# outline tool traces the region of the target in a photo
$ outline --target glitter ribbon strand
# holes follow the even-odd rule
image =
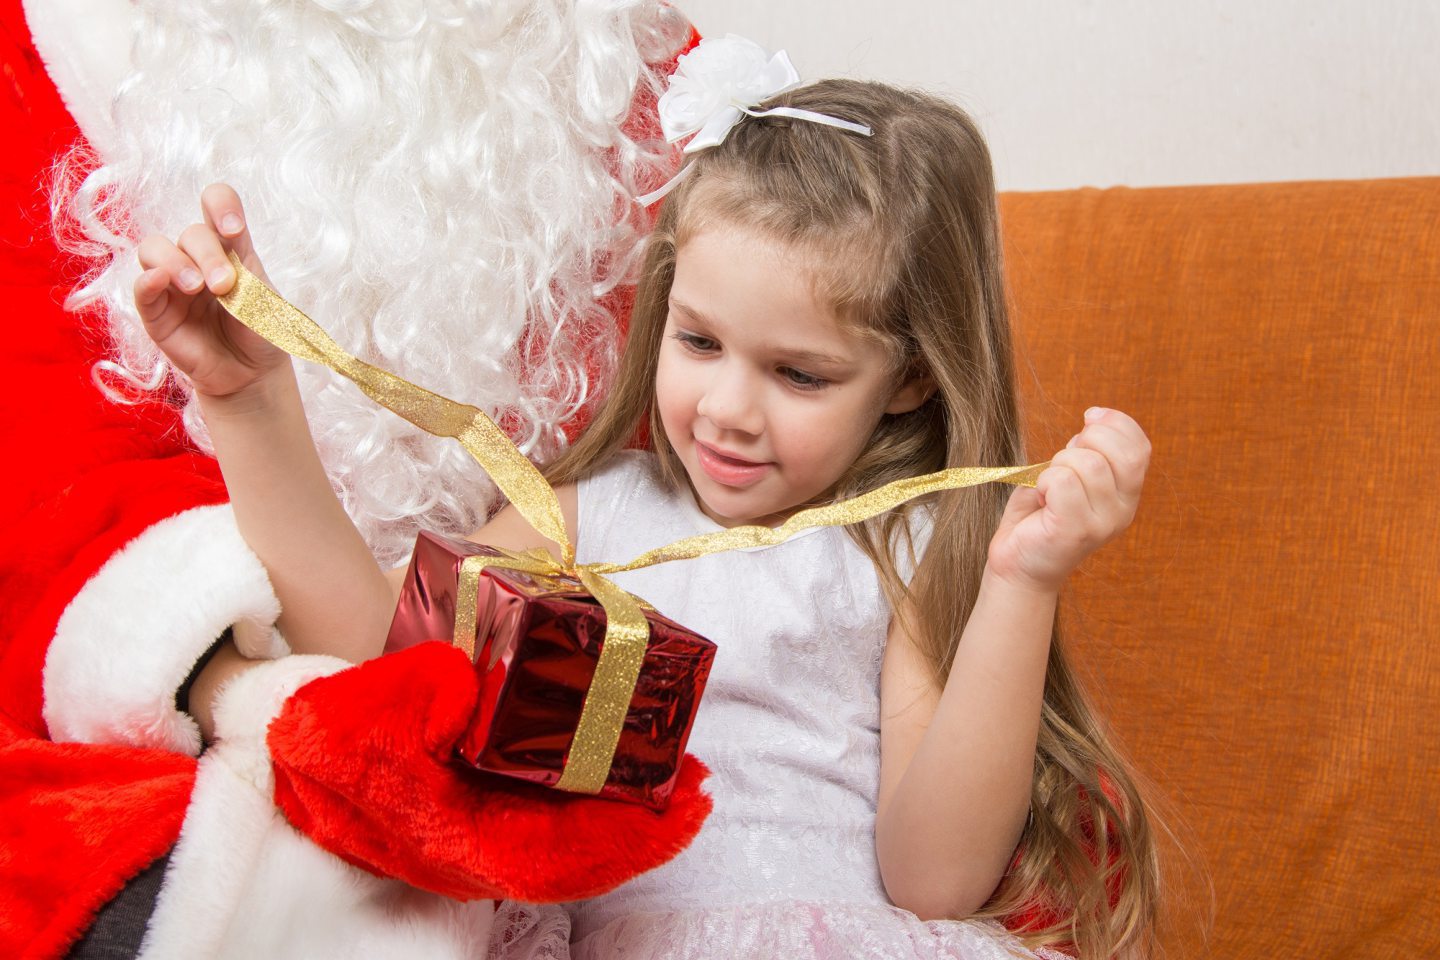
[[[779,527],[742,526],[686,538],[644,553],[626,562],[578,564],[554,489],[482,409],[445,398],[348,354],[314,321],[270,289],[230,251],[229,257],[238,277],[235,286],[218,301],[245,326],[295,357],[323,365],[353,381],[368,397],[429,433],[456,439],[496,483],[501,492],[535,530],[560,548],[561,561],[540,549],[466,558],[461,567],[453,641],[474,662],[479,578],[489,566],[578,580],[605,610],[606,626],[596,667],[557,788],[592,795],[604,786],[648,645],[649,630],[644,611],[649,606],[606,578],[610,574],[748,547],[776,545],[811,527],[844,525],[862,521],[924,494],[994,482],[1031,486],[1048,463],[1014,467],[954,468],[894,482],[848,500],[797,512]]]

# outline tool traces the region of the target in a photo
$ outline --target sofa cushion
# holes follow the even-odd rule
[[[1032,460],[1050,455],[1079,429],[1086,405],[1123,408],[1149,431],[1155,452],[1136,525],[1071,578],[1065,624],[1098,701],[1164,806],[1188,861],[1166,842],[1175,896],[1165,940],[1173,956],[1401,956],[1440,939],[1434,884],[1440,876],[1440,844],[1431,843],[1440,779],[1440,483],[1440,178],[1007,194],[1000,203]]]

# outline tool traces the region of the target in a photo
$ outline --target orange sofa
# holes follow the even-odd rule
[[[1007,194],[1001,202],[1032,460],[1047,456],[1077,430],[1088,404],[1124,408],[1149,431],[1155,453],[1136,525],[1082,568],[1068,591],[1065,623],[1096,698],[1152,788],[1175,836],[1164,843],[1170,894],[1162,939],[1171,958],[1383,958],[1434,956],[1440,944],[1440,669],[1440,178]]]

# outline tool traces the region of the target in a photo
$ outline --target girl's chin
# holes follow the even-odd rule
[[[697,488],[696,499],[701,511],[712,520],[726,528],[751,525],[774,527],[782,523],[791,511],[775,511],[773,505],[757,503],[754,498],[746,498],[742,496],[728,495],[722,491],[712,491],[712,495],[707,497],[701,488]]]
[[[725,528],[752,525],[774,527],[784,522],[800,506],[775,503],[774,494],[759,489],[767,479],[773,479],[775,464],[765,464],[757,477],[747,471],[742,477],[734,478],[723,475],[717,477],[706,462],[706,456],[697,449],[694,463],[684,463],[697,504],[705,515]],[[725,482],[737,479],[741,482]]]

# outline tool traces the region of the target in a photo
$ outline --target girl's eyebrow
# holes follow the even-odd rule
[[[778,351],[781,355],[794,362],[808,366],[814,365],[832,367],[847,367],[850,361],[844,358],[832,355],[819,353],[813,351],[797,349],[793,350],[782,349]]]
[[[671,296],[669,302],[671,306],[686,314],[693,319],[705,323],[714,323],[710,318],[695,308]]]
[[[782,347],[775,351],[781,355],[798,363],[845,367],[852,361],[843,357],[800,348],[790,349]],[[669,301],[670,305],[697,322],[714,326],[714,322],[706,315],[672,296]]]

